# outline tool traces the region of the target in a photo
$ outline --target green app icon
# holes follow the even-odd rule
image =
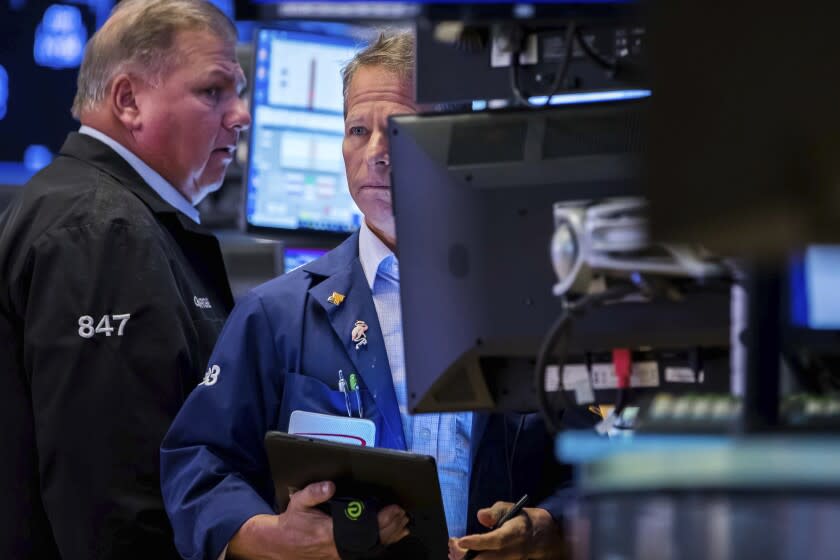
[[[352,521],[357,521],[362,515],[364,511],[364,505],[362,501],[355,500],[348,503],[345,509],[345,514],[348,519]]]

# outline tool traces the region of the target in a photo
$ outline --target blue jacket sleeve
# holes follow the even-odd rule
[[[575,502],[577,498],[577,491],[570,485],[565,485],[557,489],[555,493],[544,498],[537,506],[549,512],[557,525],[563,528],[563,520],[571,504]]]
[[[251,293],[237,305],[222,331],[212,355],[203,381],[195,388],[175,419],[161,446],[161,485],[166,509],[173,526],[177,549],[185,559],[207,558],[215,560],[244,522],[258,514],[274,514],[274,491],[263,445],[264,433],[275,425],[280,396],[279,385],[286,367],[279,360],[275,345],[281,335],[273,327],[258,295]]]

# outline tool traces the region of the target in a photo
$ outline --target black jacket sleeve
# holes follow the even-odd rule
[[[29,251],[25,268],[27,293],[18,294],[25,303],[23,361],[29,387],[42,499],[60,554],[65,559],[132,558],[177,558],[171,531],[162,503],[159,481],[159,444],[189,390],[198,382],[203,364],[195,363],[196,326],[159,232],[155,227],[116,222],[67,228],[46,233]]]

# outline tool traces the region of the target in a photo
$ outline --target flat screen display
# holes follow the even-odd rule
[[[832,245],[815,245],[807,248],[802,256],[796,259],[792,268],[791,281],[791,311],[792,323],[799,327],[818,330],[840,330],[840,258],[840,246]]]
[[[79,124],[71,115],[71,107],[76,89],[76,81],[86,42],[107,17],[113,5],[113,0],[92,0],[84,2],[50,2],[42,0],[0,0],[0,140],[0,185],[13,186],[22,185],[37,171],[51,162],[70,131],[78,129]]]
[[[252,116],[245,190],[245,219],[248,229],[321,232],[344,234],[357,230],[361,222],[361,215],[348,193],[341,147],[343,138],[343,101],[340,68],[350,60],[366,38],[359,28],[335,23],[305,28],[257,28],[255,35],[255,58],[253,68]]]
[[[292,247],[285,247],[284,252],[284,272],[289,272],[314,260],[321,257],[328,252],[328,249],[318,248]]]

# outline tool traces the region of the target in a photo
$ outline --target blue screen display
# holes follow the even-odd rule
[[[69,114],[75,92],[77,74],[87,40],[106,19],[113,5],[113,0],[66,0],[62,2],[51,2],[40,0],[17,0],[12,2],[0,1],[0,84],[0,185],[19,185],[24,183],[38,170],[49,163],[60,148],[68,132],[78,129],[79,123]]]
[[[341,146],[343,139],[343,101],[340,68],[351,59],[364,40],[360,31],[348,32],[349,26],[325,26],[319,30],[260,28],[256,33],[253,75],[252,117],[247,174],[245,210],[246,221],[252,226],[292,230],[313,230],[343,233],[355,231],[361,223],[361,215],[348,193]]]
[[[797,258],[792,268],[791,279],[791,318],[794,325],[805,328],[824,330],[840,330],[840,267],[840,246],[824,245],[810,246],[799,259]]]
[[[286,247],[284,250],[284,272],[289,272],[314,260],[321,257],[328,252],[328,249],[307,248]]]

